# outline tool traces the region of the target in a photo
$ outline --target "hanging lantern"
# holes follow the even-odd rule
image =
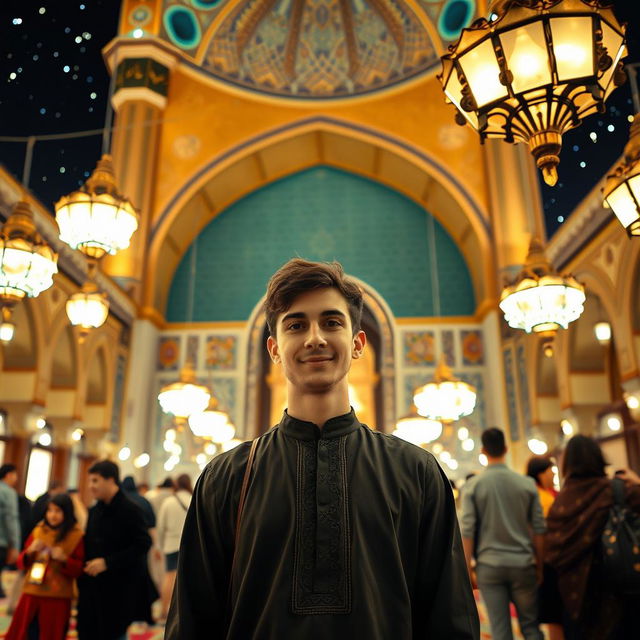
[[[464,416],[471,414],[475,408],[476,398],[476,389],[471,385],[454,377],[451,370],[447,365],[443,356],[438,365],[433,380],[417,388],[414,392],[413,399],[419,414],[430,419],[446,423],[455,421]]]
[[[204,411],[210,401],[210,393],[207,387],[197,383],[192,363],[187,361],[181,371],[179,380],[163,387],[159,393],[158,398],[163,412],[173,414],[176,418],[185,419],[194,413],[200,413]]]
[[[546,258],[542,244],[537,238],[532,239],[524,270],[518,275],[514,284],[505,288],[501,295],[500,307],[509,326],[526,331],[538,333],[552,333],[561,328],[566,329],[569,323],[577,319],[583,313],[585,298],[584,287],[571,276],[561,276],[555,271]]]
[[[79,190],[61,198],[55,205],[56,217],[60,230],[60,238],[74,249],[78,249],[91,258],[98,259],[107,253],[114,254],[128,247],[132,235],[138,226],[138,214],[130,201],[118,192],[113,169],[111,155],[104,154],[90,177]]]
[[[625,148],[623,160],[618,164],[607,178],[603,191],[604,199],[617,217],[629,236],[640,236],[640,112],[634,116],[630,131],[630,138]]]
[[[626,53],[625,30],[608,7],[604,7],[599,0],[494,0],[491,4],[489,20],[482,18],[463,30],[459,39],[442,58],[443,70],[439,76],[448,100],[459,110],[456,119],[459,124],[468,122],[479,132],[481,139],[498,138],[510,143],[523,142],[527,144],[547,184],[555,186],[563,133],[579,125],[585,117],[605,110],[605,100],[614,88],[625,81],[620,60]]]
[[[441,422],[421,416],[414,405],[408,414],[397,420],[395,432],[392,434],[419,446],[437,440],[442,434],[443,427]]]
[[[0,229],[0,306],[2,310],[2,322],[0,326],[0,339],[7,341],[12,339],[14,326],[10,321],[12,311],[16,303],[26,297],[35,297],[53,285],[53,276],[57,271],[57,255],[37,231],[30,205],[25,201],[19,201],[14,207],[12,212]]]
[[[194,435],[198,437],[208,438],[214,442],[222,443],[232,439],[235,434],[235,427],[229,422],[229,416],[226,412],[218,410],[218,402],[215,396],[211,395],[207,408],[203,411],[198,413],[194,413],[189,416],[189,425]]]
[[[66,311],[72,325],[80,328],[80,342],[82,342],[91,329],[101,327],[108,317],[109,307],[106,294],[99,292],[97,287],[92,281],[87,280],[80,291],[72,295],[66,303]]]

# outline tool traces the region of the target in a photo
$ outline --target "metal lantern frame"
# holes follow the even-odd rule
[[[629,237],[640,236],[640,113],[637,113],[634,117],[630,130],[630,138],[625,148],[622,160],[607,177],[603,190],[604,200],[614,213],[626,231]]]
[[[510,327],[552,337],[559,328],[565,329],[582,314],[586,298],[583,285],[570,275],[560,276],[545,257],[543,244],[537,239],[533,237],[525,266],[513,284],[503,289],[499,305],[504,314],[505,320]]]
[[[21,199],[14,207],[11,213],[0,229],[0,304],[2,320],[0,328],[2,342],[12,340],[14,326],[11,321],[12,311],[16,304],[26,297],[36,297],[53,285],[53,277],[58,271],[57,265],[58,255],[40,235],[35,225],[33,213],[28,202]]]
[[[55,205],[57,222],[60,228],[60,238],[74,249],[78,249],[90,258],[99,259],[107,253],[113,255],[129,246],[131,237],[138,227],[139,221],[138,212],[129,199],[118,192],[112,161],[110,154],[104,154],[90,177],[80,189],[62,197]],[[117,225],[124,226],[124,232],[114,233]]]
[[[603,6],[599,0],[499,0],[491,5],[491,19],[479,18],[468,28],[463,29],[459,39],[442,58],[442,72],[438,75],[448,100],[457,107],[456,120],[460,125],[467,122],[480,133],[481,140],[498,138],[510,143],[527,142],[546,183],[553,186],[557,181],[557,167],[562,144],[562,134],[579,125],[586,116],[605,111],[604,103],[611,91],[624,82],[621,59],[626,51],[625,32],[610,8]],[[558,49],[554,48],[554,38],[561,29],[570,25],[559,21],[572,20],[578,25],[577,19],[589,20],[591,25],[592,53],[589,73],[572,77],[569,71],[572,62],[569,50],[560,56],[560,40],[558,36]],[[528,86],[523,73],[519,75],[508,65],[516,57],[518,29],[529,36],[535,35],[546,52],[547,68],[541,67],[545,80]],[[481,102],[479,93],[487,90],[488,85],[501,92]],[[480,74],[479,59],[489,71]]]

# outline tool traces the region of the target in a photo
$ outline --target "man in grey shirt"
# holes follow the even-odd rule
[[[506,447],[504,433],[499,429],[493,428],[482,432],[482,451],[488,459],[488,467],[483,473],[472,478],[464,487],[462,494],[462,535],[466,560],[472,583],[478,585],[488,612],[493,640],[512,640],[510,601],[516,608],[521,630],[525,640],[544,640],[537,621],[537,586],[542,576],[543,537],[545,526],[537,489],[531,478],[513,472],[505,464]],[[475,577],[471,565],[473,554],[476,558]]]

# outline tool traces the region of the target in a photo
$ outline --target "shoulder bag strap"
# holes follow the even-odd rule
[[[178,498],[177,494],[173,494],[175,495],[173,496],[178,503],[183,509],[186,513],[188,511],[188,507],[185,506],[182,501]]]
[[[229,577],[228,602],[230,606],[231,598],[232,582],[234,570],[236,565],[237,551],[240,540],[240,531],[244,506],[247,491],[256,450],[259,438],[255,438],[252,443],[244,474],[240,495],[237,514],[233,553],[230,576]]]

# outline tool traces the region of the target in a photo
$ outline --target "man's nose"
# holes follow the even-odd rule
[[[326,345],[326,341],[322,331],[322,329],[318,323],[310,323],[309,328],[308,334],[305,342],[305,346],[312,348]]]

